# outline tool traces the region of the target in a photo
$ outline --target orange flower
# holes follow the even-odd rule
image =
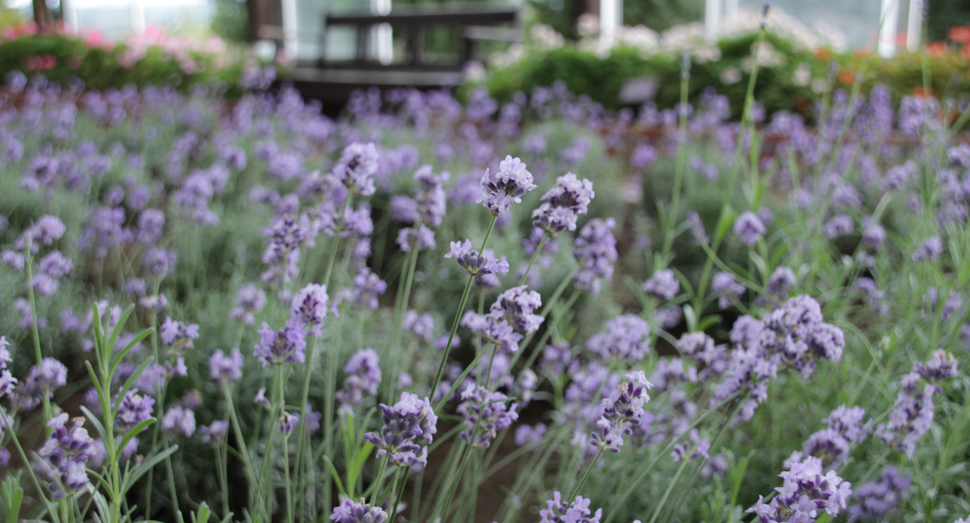
[[[819,59],[824,60],[831,58],[833,54],[829,50],[824,48],[821,48],[815,51],[815,57]]]
[[[965,45],[970,43],[970,26],[961,26],[957,27],[953,27],[950,29],[948,34],[949,38],[955,42],[961,43]]]
[[[946,54],[948,48],[946,42],[933,42],[927,44],[925,51],[928,56],[942,56]]]
[[[847,85],[851,85],[855,83],[856,77],[855,73],[850,70],[846,69],[841,69],[838,74],[838,80],[842,83]]]
[[[927,98],[934,97],[936,92],[931,88],[927,90],[922,87],[916,87],[913,91],[913,96],[917,98]]]

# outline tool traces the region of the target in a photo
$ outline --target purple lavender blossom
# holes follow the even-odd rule
[[[472,249],[472,245],[470,240],[467,239],[463,242],[450,242],[451,251],[443,257],[448,258],[453,258],[473,276],[478,276],[490,274],[504,274],[509,272],[509,264],[504,258],[500,259],[496,259],[494,255],[488,256],[491,251],[487,250],[480,254],[478,251]]]
[[[592,445],[604,450],[618,452],[623,443],[623,435],[630,435],[633,431],[632,426],[639,424],[645,413],[644,407],[650,398],[648,390],[654,386],[648,381],[643,371],[636,371],[625,375],[618,387],[602,400],[603,413],[601,419],[596,423],[601,431],[592,433]]]
[[[854,229],[854,223],[851,217],[845,214],[840,214],[831,218],[823,225],[822,230],[824,236],[829,239],[834,239],[840,236],[852,233]]]
[[[337,523],[383,523],[387,520],[388,516],[381,507],[373,507],[366,503],[361,499],[359,503],[349,499],[344,499],[334,510],[329,519]]]
[[[925,241],[913,254],[912,258],[915,263],[918,263],[925,260],[936,260],[943,252],[943,244],[941,238],[938,236],[932,236]]]
[[[898,394],[894,409],[889,415],[888,422],[880,424],[874,434],[891,448],[900,452],[911,458],[918,440],[929,431],[933,421],[935,408],[933,396],[941,390],[938,383],[956,376],[957,366],[955,358],[950,354],[942,350],[936,350],[926,364],[916,361],[912,371],[901,378],[902,389]]]
[[[190,437],[195,433],[196,427],[195,413],[192,410],[186,409],[179,405],[177,405],[167,409],[163,417],[161,422],[163,430],[170,435],[182,434],[186,437]]]
[[[526,165],[518,158],[514,158],[509,155],[500,163],[498,171],[493,173],[487,168],[481,179],[481,194],[475,203],[482,203],[491,213],[494,218],[506,212],[512,203],[521,203],[521,196],[537,187],[533,182],[533,175],[526,169]]]
[[[528,425],[520,425],[516,430],[514,440],[517,446],[527,446],[534,451],[538,450],[544,436],[547,431],[547,427],[544,423],[539,423],[534,426]]]
[[[300,415],[296,413],[283,412],[279,419],[279,428],[281,436],[286,439],[290,436],[299,423]]]
[[[20,384],[16,391],[16,403],[21,410],[28,411],[34,409],[42,402],[44,397],[52,398],[54,391],[66,385],[68,371],[66,366],[54,358],[44,358],[39,366],[32,366],[28,375]]]
[[[307,330],[312,334],[319,337],[322,333],[323,321],[327,314],[328,295],[326,286],[312,283],[302,289],[293,299],[291,306],[289,323],[295,328],[302,328]]]
[[[372,195],[375,191],[374,176],[378,169],[379,161],[377,150],[373,143],[352,143],[344,149],[340,158],[333,169],[333,173],[352,193],[364,196]]]
[[[578,495],[572,502],[564,501],[559,491],[555,491],[553,499],[546,502],[547,508],[539,511],[541,518],[540,523],[599,523],[602,516],[602,509],[597,509],[595,514],[589,509],[591,501]]]
[[[90,482],[85,469],[85,464],[98,453],[92,438],[83,427],[84,418],[73,418],[70,428],[67,426],[68,418],[67,414],[62,414],[48,421],[48,427],[53,428],[50,437],[38,453],[42,460],[40,464],[45,476],[52,482],[48,485],[55,498],[61,499],[87,486]]]
[[[557,178],[556,185],[542,196],[543,203],[532,213],[533,225],[554,236],[563,230],[575,231],[579,214],[588,214],[588,207],[595,195],[592,182],[587,179],[579,180],[575,174],[568,173]]]
[[[259,331],[261,342],[255,345],[253,355],[257,357],[264,367],[271,365],[283,365],[298,362],[303,363],[305,359],[304,349],[306,348],[305,332],[301,329],[288,326],[279,331],[275,331],[264,321],[263,326]]]
[[[751,211],[746,211],[735,220],[733,229],[735,234],[739,236],[744,243],[750,247],[754,245],[760,240],[767,230],[759,216]]]
[[[427,466],[427,449],[437,431],[437,418],[428,399],[420,400],[416,394],[402,392],[399,402],[392,407],[382,404],[380,406],[384,425],[379,433],[369,432],[363,436],[378,449],[377,456],[389,455],[392,463],[400,467]]]
[[[254,313],[261,311],[266,303],[266,298],[265,293],[254,284],[248,282],[240,288],[236,299],[234,307],[229,313],[229,317],[235,321],[239,321],[245,325],[252,325],[256,322]]]
[[[409,309],[405,314],[402,324],[404,330],[410,333],[416,338],[426,343],[430,343],[434,334],[434,320],[430,313],[426,313],[419,315],[414,309]]]
[[[862,219],[863,234],[862,232],[862,240],[863,244],[872,249],[879,249],[886,240],[886,234],[885,230],[880,224],[873,222],[872,217],[867,216]]]
[[[202,426],[198,428],[201,435],[201,439],[202,443],[215,447],[224,441],[230,426],[229,422],[224,420],[212,421],[209,426]]]
[[[720,309],[727,309],[741,297],[745,291],[746,287],[736,282],[734,278],[731,274],[724,272],[718,272],[713,276],[711,291],[718,295],[718,305]]]
[[[616,226],[615,221],[612,217],[604,220],[596,218],[590,221],[582,228],[575,241],[575,246],[573,254],[580,267],[574,278],[577,287],[598,295],[602,280],[612,280],[614,265],[618,258],[616,247],[616,240],[611,231]]]
[[[413,227],[403,228],[400,230],[396,241],[402,252],[409,252],[412,250],[426,250],[436,248],[435,232],[431,229],[422,224]]]
[[[364,267],[354,276],[354,286],[351,293],[351,298],[358,305],[374,310],[378,309],[378,296],[384,293],[387,288],[387,284],[368,268]]]
[[[359,351],[352,355],[343,370],[347,375],[342,389],[336,393],[336,398],[343,408],[362,404],[364,394],[375,396],[382,377],[380,365],[380,359],[376,351],[370,347]]]
[[[780,266],[774,270],[769,278],[767,285],[767,289],[770,294],[783,297],[787,296],[789,289],[795,285],[797,281],[794,271],[790,267],[784,266]]]
[[[887,466],[882,471],[878,480],[860,485],[854,491],[850,497],[848,509],[848,519],[850,523],[862,520],[867,521],[884,521],[886,517],[897,512],[901,501],[906,499],[910,484],[910,479],[898,471],[895,467]]]
[[[680,284],[672,270],[668,269],[664,269],[655,272],[652,277],[643,283],[642,289],[646,294],[662,300],[671,300],[680,292]]]
[[[115,421],[117,426],[124,430],[128,430],[151,417],[155,400],[150,397],[141,395],[130,390],[123,399],[115,398],[114,402],[121,401]]]
[[[699,215],[696,211],[689,211],[687,215],[688,227],[693,237],[698,244],[706,244],[710,242],[710,239],[707,234],[702,221]]]
[[[649,342],[650,327],[648,322],[639,316],[631,314],[625,314],[607,321],[605,325],[606,331],[592,335],[586,345],[589,350],[604,360],[623,359],[635,362],[642,360],[650,349]]]
[[[243,359],[239,349],[233,349],[228,357],[221,349],[217,349],[210,358],[209,362],[210,366],[210,376],[213,380],[217,380],[221,386],[226,387],[242,378]]]
[[[517,403],[509,403],[506,395],[499,392],[493,392],[481,386],[474,384],[469,384],[461,394],[462,403],[458,406],[457,412],[464,418],[466,429],[459,435],[476,448],[488,448],[493,440],[497,437],[497,432],[507,428],[518,419]]]
[[[199,327],[196,323],[187,325],[179,321],[172,320],[171,316],[166,318],[159,330],[159,339],[166,345],[180,352],[183,352],[188,349],[194,348],[193,340],[198,338],[199,334]]]
[[[835,516],[846,507],[846,502],[851,493],[851,484],[842,480],[833,470],[823,475],[821,461],[816,458],[810,457],[801,462],[792,463],[789,469],[778,476],[784,478],[784,486],[774,489],[779,492],[768,505],[763,502],[763,497],[759,497],[759,503],[746,512],[756,514],[762,523],[768,523],[798,521],[815,521],[819,511],[823,510],[831,516]]]
[[[14,248],[21,252],[25,249],[28,239],[31,244],[31,253],[34,254],[38,252],[40,246],[48,246],[52,245],[54,241],[60,239],[66,231],[66,227],[60,219],[54,216],[49,215],[45,215],[40,218],[18,238],[14,244]]]

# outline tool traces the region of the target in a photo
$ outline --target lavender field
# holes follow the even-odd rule
[[[215,87],[198,86],[188,93],[165,87],[94,91],[11,74],[0,96],[0,515],[8,521],[141,521],[499,522],[928,522],[965,523],[970,515],[970,303],[970,151],[967,101],[908,96],[894,107],[887,88],[828,90],[815,100],[811,116],[766,111],[750,93],[738,122],[726,99],[711,88],[689,103],[690,59],[684,58],[681,105],[611,111],[556,84],[498,103],[480,89],[460,101],[447,92],[402,90],[357,93],[340,119],[331,120],[289,88],[226,100]]]

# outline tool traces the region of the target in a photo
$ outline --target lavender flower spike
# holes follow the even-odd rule
[[[388,516],[381,507],[372,507],[366,503],[362,498],[359,503],[346,498],[341,504],[334,508],[333,514],[328,518],[336,523],[383,523],[387,520]]]
[[[846,500],[851,494],[851,484],[844,481],[832,470],[823,476],[821,460],[810,456],[803,461],[791,464],[790,469],[780,475],[784,480],[784,486],[775,489],[779,494],[768,504],[763,503],[763,497],[760,498],[758,504],[747,511],[756,514],[762,523],[777,523],[793,521],[802,522],[815,521],[819,511],[823,510],[832,516],[838,515],[840,509],[846,508]]]
[[[416,394],[402,392],[400,401],[392,407],[381,404],[384,425],[379,434],[372,432],[365,434],[364,438],[375,445],[378,450],[377,456],[389,455],[391,462],[398,466],[409,467],[416,465],[425,466],[427,462],[427,449],[433,440],[433,436],[436,432],[437,417],[434,413],[428,399],[420,400]]]
[[[253,355],[257,357],[264,367],[271,365],[283,365],[288,363],[301,362],[305,360],[304,348],[306,348],[305,333],[300,329],[295,329],[289,326],[279,331],[273,331],[265,321],[262,328],[258,331],[261,338],[260,343],[254,346]]]
[[[598,523],[602,516],[602,509],[597,509],[594,515],[589,508],[591,501],[578,495],[574,501],[570,502],[562,500],[561,492],[555,491],[553,499],[546,502],[548,508],[540,511],[541,518],[540,523]]]
[[[492,173],[487,168],[481,180],[481,195],[475,203],[481,203],[489,210],[494,218],[505,213],[513,202],[521,204],[521,197],[527,192],[533,190],[537,187],[533,182],[533,176],[526,168],[525,164],[518,158],[514,158],[509,155],[500,163],[498,171]]]
[[[375,190],[374,181],[374,176],[379,166],[379,160],[375,145],[371,143],[366,144],[352,143],[344,149],[339,160],[333,169],[333,174],[353,193],[368,196],[374,194]]]
[[[542,197],[543,202],[533,213],[533,224],[550,234],[554,235],[565,230],[575,231],[579,214],[587,214],[589,204],[595,196],[593,189],[593,183],[587,179],[579,180],[575,174],[568,173],[557,178],[557,184]]]
[[[479,276],[498,273],[503,274],[508,273],[509,269],[509,263],[503,259],[500,260],[488,255],[489,249],[480,254],[477,250],[472,249],[471,241],[467,239],[463,242],[450,242],[451,249],[449,253],[444,256],[447,258],[453,258],[472,275]]]
[[[323,321],[327,314],[328,295],[326,286],[312,283],[302,289],[294,298],[292,302],[289,322],[296,328],[303,328],[308,330],[315,336],[320,336],[322,332]]]

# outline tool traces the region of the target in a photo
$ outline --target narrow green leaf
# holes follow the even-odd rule
[[[131,473],[126,475],[123,481],[122,494],[126,493],[141,477],[156,465],[176,451],[179,448],[178,445],[173,445],[138,465]]]
[[[349,498],[350,497],[347,493],[337,471],[335,467],[331,461],[327,456],[323,456],[323,459],[327,465],[330,470],[333,479],[340,493],[344,496]]]
[[[153,357],[148,357],[132,374],[128,379],[120,391],[117,397],[119,398],[112,407],[112,416],[116,417],[122,403],[121,401],[134,386],[136,381],[140,376],[153,362]]]
[[[126,355],[140,342],[150,335],[153,331],[153,329],[145,329],[137,335],[131,341],[123,350],[118,353],[112,362],[109,369],[109,374],[113,375],[116,369]]]
[[[107,432],[100,420],[87,407],[82,405],[80,408],[85,416],[95,427],[99,435],[102,439],[102,441],[106,440],[107,436]]]
[[[155,418],[149,418],[144,420],[128,431],[122,440],[118,448],[123,450],[127,444],[135,437],[139,434],[146,428],[157,421]]]
[[[121,317],[115,327],[112,331],[107,344],[105,355],[109,357],[110,361],[110,355],[114,349],[117,339],[120,335],[129,317],[134,309],[134,304],[127,307],[123,312]]]

